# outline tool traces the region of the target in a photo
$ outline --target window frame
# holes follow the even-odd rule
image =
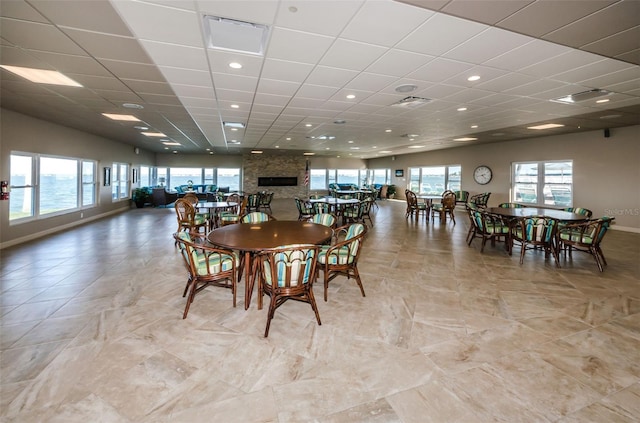
[[[408,177],[407,188],[410,190],[419,194],[434,195],[440,195],[446,190],[456,191],[451,188],[452,182],[458,182],[460,186],[457,190],[460,190],[462,185],[462,164],[448,164],[446,165],[435,165],[413,166],[408,168]],[[426,169],[442,169],[443,179],[441,192],[432,189],[429,191],[425,191],[424,187],[425,181],[423,174]],[[454,169],[459,171],[460,176],[458,181],[452,181],[451,178],[454,173]],[[415,184],[417,180],[417,186]]]
[[[572,159],[558,160],[524,161],[511,163],[511,177],[509,195],[510,202],[518,203],[540,207],[573,207],[574,182],[573,179],[574,172]],[[570,182],[547,182],[551,176],[546,169],[548,165],[569,165],[571,172],[569,175],[562,173],[560,178],[570,177]],[[535,165],[537,171],[534,182],[517,181],[523,175],[517,172],[518,167],[524,165],[528,166]],[[568,188],[569,194],[569,201],[558,204],[553,194],[553,190],[552,186],[559,186],[563,188]],[[523,201],[523,200],[517,185],[527,185],[531,186],[535,194],[535,202]],[[547,184],[550,188],[547,190]]]

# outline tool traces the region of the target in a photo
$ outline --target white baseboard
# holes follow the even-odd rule
[[[99,219],[124,212],[130,210],[130,208],[126,207],[83,219],[60,226],[22,237],[11,240],[0,244],[0,250],[6,248],[26,242],[65,230],[73,227],[80,226]]]

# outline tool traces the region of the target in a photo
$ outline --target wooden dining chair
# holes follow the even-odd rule
[[[521,247],[520,264],[523,264],[525,253],[527,249],[535,249],[542,248],[545,252],[545,260],[551,254],[554,258],[557,267],[560,267],[556,245],[556,238],[557,220],[543,216],[533,216],[525,218],[518,219],[511,223],[510,240],[511,240],[509,250],[513,251],[514,242],[519,243]]]
[[[176,232],[174,237],[179,248],[189,275],[186,288],[183,293],[183,297],[187,296],[187,300],[183,314],[183,319],[185,319],[196,294],[201,291],[209,285],[217,286],[232,289],[233,307],[236,307],[236,291],[238,268],[240,261],[238,254],[230,250],[207,245],[204,237],[183,232]]]
[[[483,252],[486,242],[490,240],[494,247],[496,241],[503,241],[505,244],[505,249],[510,252],[510,225],[508,220],[501,216],[489,213],[477,209],[470,211],[474,230],[468,238],[468,245],[471,246],[471,243],[476,235],[482,238],[481,253]]]
[[[196,233],[203,229],[206,231],[209,226],[209,221],[202,216],[196,214],[194,206],[187,200],[183,199],[179,199],[173,204],[176,212],[178,227],[177,232],[186,231]]]
[[[603,265],[608,265],[600,246],[601,242],[611,223],[616,218],[610,217],[603,217],[599,219],[588,220],[583,222],[566,224],[558,229],[557,238],[557,243],[559,251],[563,251],[565,260],[566,260],[568,250],[570,258],[574,249],[578,251],[585,252],[593,256],[600,271],[603,272]]]
[[[254,211],[246,214],[241,217],[240,222],[243,223],[258,223],[276,220],[276,218],[269,214],[264,212],[258,211]]]
[[[456,204],[456,197],[453,191],[448,190],[443,193],[441,203],[436,203],[431,206],[431,217],[434,218],[437,214],[441,222],[445,222],[447,214],[455,225],[455,217],[454,212]]]
[[[329,246],[322,246],[319,251],[318,258],[318,270],[323,270],[324,290],[324,301],[327,301],[329,282],[339,275],[345,275],[347,279],[354,278],[359,287],[363,297],[365,297],[365,293],[357,266],[358,259],[361,253],[365,235],[367,231],[366,226],[361,223],[357,223],[343,226],[335,230],[335,236],[338,241],[334,244]]]
[[[418,202],[417,196],[414,191],[406,190],[405,195],[407,206],[405,216],[406,220],[407,218],[415,216],[415,219],[418,220],[421,213],[428,219],[429,219],[430,208],[426,202]]]
[[[268,337],[271,323],[277,308],[290,299],[308,303],[314,312],[318,325],[322,325],[313,292],[313,285],[316,275],[316,267],[318,255],[318,247],[314,245],[293,245],[276,248],[261,254],[257,257],[260,266],[259,279],[259,308],[261,308],[264,294],[269,296],[270,300],[264,337]]]

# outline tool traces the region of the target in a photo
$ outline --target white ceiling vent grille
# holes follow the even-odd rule
[[[395,103],[391,104],[391,107],[398,107],[410,109],[414,109],[422,106],[432,101],[432,99],[409,96]]]
[[[611,94],[609,91],[601,89],[594,89],[570,95],[564,97],[553,99],[550,101],[568,104],[573,104],[579,102],[585,101],[604,96]]]
[[[204,27],[206,38],[207,47],[209,48],[233,51],[247,53],[257,55],[264,55],[265,48],[269,32],[269,28],[267,25],[257,24],[212,16],[204,16]]]

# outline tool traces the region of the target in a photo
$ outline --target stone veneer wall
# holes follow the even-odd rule
[[[308,196],[308,187],[304,185],[304,180],[306,159],[304,156],[280,154],[270,154],[266,152],[262,154],[245,154],[243,157],[243,191],[247,193],[253,193],[266,190],[270,192],[274,192],[274,198],[292,198],[299,197],[303,198]],[[258,177],[298,177],[298,186],[272,186],[258,187]]]

